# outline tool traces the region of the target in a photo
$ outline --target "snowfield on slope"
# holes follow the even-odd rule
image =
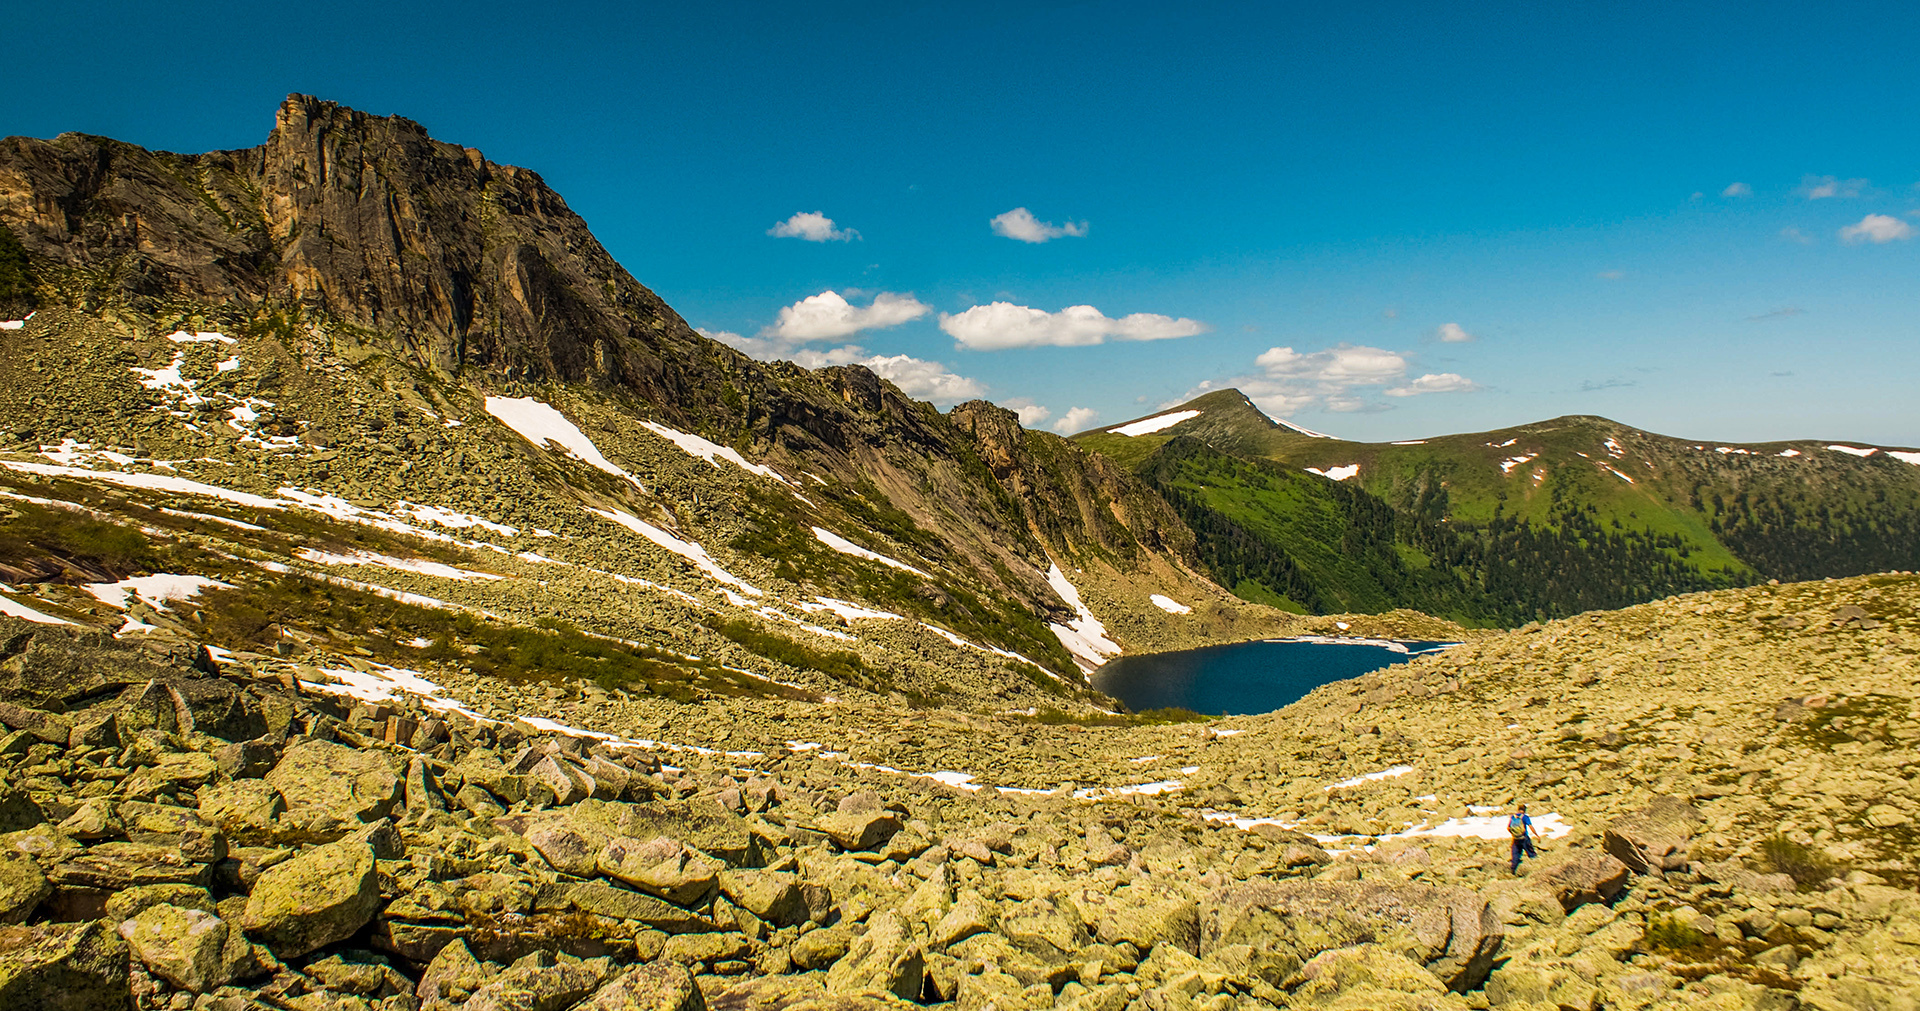
[[[811,530],[816,539],[826,546],[837,552],[875,562],[927,578],[934,578],[924,571],[890,557],[860,546],[822,527],[813,526]]]
[[[734,449],[716,444],[700,436],[679,431],[652,421],[642,421],[641,426],[669,441],[688,454],[702,459],[718,468],[720,459],[724,459],[750,473],[765,477],[793,488],[794,483],[769,467],[748,462]]]
[[[645,489],[639,480],[604,457],[590,439],[558,410],[534,398],[510,398],[490,396],[485,399],[486,411],[536,446],[556,445],[569,455],[609,474],[623,478],[638,488]]]
[[[1199,416],[1202,412],[1198,410],[1185,410],[1152,417],[1110,429],[1111,433],[1132,437],[1154,433]]]
[[[1052,621],[1048,626],[1080,666],[1086,670],[1103,665],[1113,656],[1123,652],[1122,647],[1108,638],[1103,624],[1085,605],[1078,592],[1057,564],[1053,562],[1047,572],[1048,583],[1064,603],[1076,611],[1077,617],[1066,625]]]

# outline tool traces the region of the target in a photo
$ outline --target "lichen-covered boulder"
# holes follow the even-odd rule
[[[365,824],[391,815],[401,799],[405,783],[389,757],[380,751],[359,751],[326,741],[307,741],[288,749],[264,780],[282,796],[286,809],[278,821],[283,838],[334,841]]]
[[[706,1011],[706,1005],[701,991],[685,967],[665,961],[658,961],[632,967],[596,991],[586,1000],[574,1007],[573,1011]]]
[[[0,954],[0,1008],[45,1011],[123,1011],[131,1005],[126,942],[102,921],[88,921],[72,925],[50,925],[36,930],[32,940]]]
[[[51,893],[52,887],[36,863],[22,856],[0,855],[0,923],[23,923]]]
[[[230,930],[229,924],[204,910],[161,904],[149,907],[119,925],[118,931],[127,941],[133,953],[153,973],[180,988],[203,994],[232,980],[252,963],[252,948],[238,932]]]
[[[374,849],[365,841],[355,838],[319,846],[262,872],[248,900],[243,921],[246,931],[283,959],[297,957],[353,935],[371,919],[380,902]]]
[[[1276,986],[1321,952],[1362,943],[1375,943],[1408,956],[1438,977],[1450,989],[1461,993],[1484,982],[1505,937],[1500,919],[1485,897],[1462,887],[1289,880],[1223,889],[1210,898],[1201,921],[1201,954],[1229,945],[1246,944],[1254,950],[1255,967]]]

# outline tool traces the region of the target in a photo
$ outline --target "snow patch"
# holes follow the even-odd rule
[[[1603,443],[1612,457],[1619,458],[1623,456],[1623,449],[1614,438],[1608,438]]]
[[[624,527],[668,551],[681,557],[718,582],[734,587],[751,596],[764,596],[763,591],[750,585],[721,568],[700,544],[681,539],[663,530],[620,510],[602,510],[588,507],[587,511]]]
[[[1406,775],[1415,771],[1413,766],[1406,765],[1397,765],[1386,769],[1365,774],[1337,782],[1323,788],[1323,792],[1354,787],[1370,782],[1374,782]]]
[[[644,491],[644,486],[634,477],[602,456],[590,439],[554,407],[532,398],[510,398],[489,396],[485,401],[486,411],[536,446],[556,445],[569,455],[602,471],[625,479]]]
[[[47,614],[7,596],[0,595],[0,615],[5,615],[43,624],[73,624],[73,622]],[[4,584],[0,585],[6,589],[13,589]]]
[[[836,552],[873,561],[930,579],[933,578],[928,573],[905,563],[862,547],[822,527],[813,526],[811,530],[816,539]]]
[[[135,596],[153,606],[165,608],[164,601],[177,601],[189,599],[209,587],[231,588],[232,584],[196,575],[159,573],[152,575],[125,579],[112,583],[86,584],[83,588],[101,602],[117,609],[126,609],[128,595]]]
[[[1913,465],[1920,465],[1920,452],[1888,450],[1883,450],[1887,455]]]
[[[800,609],[808,613],[816,613],[822,611],[830,611],[848,622],[862,620],[889,620],[900,619],[904,616],[889,612],[867,608],[850,602],[820,596],[816,596],[813,602],[796,604]]]
[[[1501,462],[1500,466],[1503,472],[1510,474],[1515,467],[1523,465],[1537,458],[1537,454],[1512,457]]]
[[[1779,457],[1797,457],[1801,455],[1801,451],[1791,448],[1784,450],[1777,454]]]
[[[202,332],[190,333],[183,330],[179,330],[167,336],[168,340],[178,344],[199,343],[220,343],[228,345],[238,344],[238,340],[217,332]]]
[[[1716,447],[1715,452],[1720,454],[1737,455],[1755,455],[1749,450],[1743,448],[1727,447]]]
[[[1427,440],[1407,440],[1403,441],[1396,441],[1389,444],[1394,445],[1402,446],[1409,445],[1418,445],[1425,444]]]
[[[793,482],[766,466],[748,462],[734,449],[719,445],[697,435],[682,432],[651,421],[643,421],[641,426],[668,440],[687,453],[705,460],[717,468],[719,459],[724,459],[750,473],[765,477],[792,487]]]
[[[1122,653],[1122,647],[1110,640],[1103,625],[1084,604],[1077,590],[1067,579],[1057,563],[1052,563],[1047,575],[1048,583],[1064,603],[1076,611],[1077,617],[1068,624],[1049,623],[1049,627],[1069,652],[1084,669],[1101,666],[1112,656]]]
[[[464,569],[424,559],[404,558],[366,551],[357,551],[346,554],[330,553],[303,547],[296,554],[296,558],[316,564],[331,566],[368,565],[462,581],[477,579],[491,581],[506,578],[500,575]]]
[[[1168,596],[1160,594],[1151,594],[1150,599],[1155,606],[1168,613],[1182,615],[1192,613],[1193,607],[1182,604]]]
[[[1163,430],[1200,415],[1201,410],[1178,411],[1145,419],[1110,429],[1109,432],[1131,437],[1144,435]]]
[[[1863,458],[1869,457],[1880,451],[1876,448],[1861,448],[1842,445],[1827,445],[1826,449],[1852,455]]]
[[[1609,467],[1605,467],[1606,470],[1630,484],[1636,483],[1633,478],[1616,469]]]
[[[187,479],[167,475],[94,471],[69,467],[18,461],[0,461],[0,465],[14,470],[46,476],[84,478],[135,488],[215,498],[251,508],[282,509],[288,504],[279,500],[223,488]]]
[[[1330,467],[1323,470],[1311,467],[1304,468],[1307,472],[1322,476],[1335,481],[1342,481],[1356,476],[1360,469],[1360,464],[1356,463],[1347,465]]]
[[[491,521],[481,517],[441,507],[401,501],[392,509],[395,514],[453,529],[476,527],[511,537],[518,533],[516,527]]]

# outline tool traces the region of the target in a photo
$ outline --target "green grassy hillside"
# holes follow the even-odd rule
[[[1742,445],[1694,442],[1648,433],[1601,417],[1571,416],[1502,430],[1385,444],[1347,442],[1275,423],[1236,390],[1225,389],[1144,419],[1083,434],[1076,440],[1132,467],[1163,491],[1194,527],[1215,576],[1242,596],[1309,610],[1415,607],[1466,621],[1509,623],[1635,603],[1671,593],[1779,579],[1807,579],[1920,567],[1920,469],[1904,451],[1806,441]]]

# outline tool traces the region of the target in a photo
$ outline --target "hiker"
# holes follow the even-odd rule
[[[1516,874],[1523,855],[1538,858],[1533,842],[1533,828],[1525,803],[1521,803],[1509,818],[1508,829],[1511,840],[1511,856],[1510,873]]]

